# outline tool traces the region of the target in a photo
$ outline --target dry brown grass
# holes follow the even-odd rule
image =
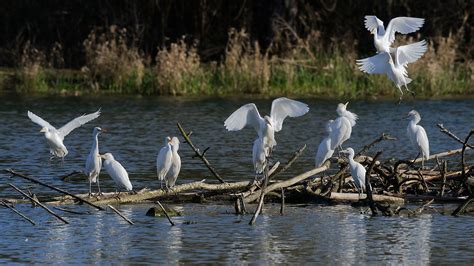
[[[135,90],[139,88],[143,79],[145,67],[144,60],[138,49],[130,39],[132,39],[125,28],[119,28],[113,24],[103,33],[96,29],[92,30],[83,44],[85,50],[86,60],[86,65],[83,69],[83,71],[96,89],[98,89],[97,83],[116,90]]]
[[[197,52],[197,42],[192,45],[187,45],[184,38],[176,43],[172,43],[169,48],[159,48],[156,57],[156,65],[154,71],[159,88],[160,94],[170,94],[175,95],[180,94],[184,94],[194,89],[200,90],[201,84],[194,84],[199,83],[203,74],[203,70],[201,67],[200,57]]]

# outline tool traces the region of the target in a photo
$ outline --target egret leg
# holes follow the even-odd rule
[[[102,193],[100,189],[99,178],[99,176],[97,176],[97,181],[98,195],[102,195]]]
[[[163,189],[163,181],[164,180],[160,179],[160,189]]]
[[[89,197],[92,197],[92,187],[91,189],[92,185],[92,182],[90,176],[89,178]]]
[[[413,90],[412,92],[410,89],[408,89],[406,82],[404,85],[407,91],[411,93],[414,98],[415,94]]]
[[[402,101],[403,95],[403,92],[400,86],[398,84],[397,87],[400,93],[400,95],[398,103],[399,105]]]

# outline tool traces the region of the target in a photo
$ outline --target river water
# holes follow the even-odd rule
[[[251,216],[235,216],[231,205],[176,204],[171,206],[183,211],[184,216],[174,218],[178,225],[171,227],[166,219],[148,217],[144,215],[150,205],[127,205],[118,207],[137,224],[131,226],[111,212],[101,212],[81,206],[71,207],[78,211],[91,211],[89,215],[60,213],[70,220],[71,225],[62,225],[38,208],[22,205],[17,208],[36,221],[39,225],[31,226],[4,208],[0,208],[0,263],[74,263],[81,264],[104,263],[223,263],[228,264],[255,263],[337,263],[342,264],[391,263],[419,264],[434,263],[472,263],[474,259],[474,237],[472,216],[455,218],[438,214],[425,214],[416,218],[402,217],[371,217],[350,206],[289,205],[285,216],[279,216],[278,206],[266,205],[266,210],[253,227],[248,225]],[[193,142],[203,149],[210,146],[207,157],[226,180],[252,179],[251,148],[256,134],[252,128],[237,132],[227,132],[222,123],[235,109],[248,102],[255,102],[263,115],[270,111],[271,99],[236,98],[232,99],[110,96],[90,97],[31,97],[3,94],[0,98],[0,168],[12,168],[76,193],[85,193],[89,187],[85,179],[75,178],[66,183],[57,177],[83,168],[91,143],[93,126],[100,126],[110,131],[100,136],[100,152],[111,152],[127,169],[135,189],[159,187],[155,172],[155,158],[166,136],[180,136],[175,123],[180,122],[186,130],[193,130]],[[373,155],[377,150],[383,150],[383,160],[394,158],[414,158],[417,152],[411,147],[406,136],[406,114],[414,108],[422,114],[422,124],[428,133],[432,153],[459,148],[458,144],[439,132],[435,124],[442,123],[462,138],[473,126],[474,100],[410,100],[406,101],[399,106],[390,101],[350,101],[348,109],[360,115],[351,138],[343,145],[357,150],[384,132],[397,137],[398,141],[385,141],[368,153]],[[303,117],[285,120],[282,131],[276,134],[278,145],[274,153],[275,160],[286,161],[302,144],[308,144],[305,153],[291,169],[280,178],[289,177],[311,168],[319,141],[324,137],[325,122],[336,117],[335,109],[338,102],[333,100],[300,99],[310,105],[310,112]],[[27,118],[26,112],[30,110],[58,127],[80,114],[92,112],[102,107],[102,114],[99,118],[72,132],[64,141],[70,152],[63,162],[50,161],[46,143],[39,127]],[[205,179],[214,181],[200,161],[192,158],[192,151],[182,142],[180,149],[183,164],[178,184]],[[0,197],[18,197],[6,184],[12,182],[39,194],[52,192],[1,173],[0,178]],[[113,191],[113,182],[104,173],[101,177],[103,191]]]

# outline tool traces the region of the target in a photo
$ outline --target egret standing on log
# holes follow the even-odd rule
[[[329,120],[326,125],[326,131],[329,135],[323,139],[318,147],[317,154],[316,153],[315,167],[321,167],[326,160],[330,158],[333,154],[335,150],[331,148],[331,134],[334,121],[335,120]]]
[[[40,117],[29,111],[28,112],[28,117],[35,123],[43,127],[40,132],[44,133],[44,135],[50,148],[50,152],[53,156],[51,158],[57,157],[63,159],[68,153],[67,149],[63,143],[64,138],[72,131],[77,128],[94,119],[100,116],[100,108],[97,112],[85,115],[75,118],[59,129],[57,129],[44,120]]]
[[[119,162],[115,160],[114,156],[110,153],[106,153],[102,155],[98,155],[105,160],[103,164],[107,172],[112,178],[114,181],[116,185],[116,192],[118,191],[120,194],[120,189],[124,189],[127,191],[132,191],[133,188],[126,170]]]
[[[412,144],[416,147],[419,152],[417,156],[418,157],[422,154],[422,169],[424,166],[424,160],[429,158],[430,153],[429,148],[429,141],[425,129],[421,126],[417,124],[422,120],[420,115],[417,111],[413,110],[409,112],[407,117],[410,119],[407,129],[407,134]]]
[[[160,181],[160,187],[163,188],[163,180],[165,180],[168,172],[170,169],[172,165],[172,161],[173,153],[171,145],[172,141],[172,140],[169,136],[165,138],[165,144],[160,150],[156,160],[157,174],[158,178]],[[167,182],[165,181],[166,186]]]
[[[352,131],[352,127],[356,125],[356,121],[359,117],[355,114],[347,110],[348,102],[345,104],[339,103],[336,111],[339,116],[335,121],[330,124],[331,128],[329,136],[330,136],[330,150],[334,150],[338,147],[342,148],[342,143],[349,139],[351,136]]]
[[[99,196],[101,193],[99,181],[99,175],[101,170],[102,164],[102,159],[99,155],[98,135],[102,133],[107,131],[99,127],[95,127],[93,130],[93,141],[91,150],[86,160],[85,173],[87,175],[89,182],[89,196],[92,196],[92,183],[97,183],[98,191]]]
[[[340,152],[347,154],[348,154],[349,166],[350,167],[351,175],[357,188],[359,192],[359,197],[366,189],[365,183],[366,177],[366,170],[363,165],[359,163],[354,160],[354,156],[355,152],[352,148],[347,148],[347,149]]]
[[[262,118],[255,104],[251,103],[244,105],[234,112],[225,120],[224,125],[228,131],[235,131],[243,129],[245,126],[250,125],[257,131],[258,136],[262,139],[265,149],[268,149],[268,155],[272,152],[273,147],[277,144],[273,133],[281,131],[283,122],[286,117],[298,117],[306,114],[309,110],[308,106],[304,103],[283,97],[273,100],[272,104],[270,116],[265,116]]]
[[[365,16],[365,26],[370,33],[374,35],[374,45],[376,48],[378,53],[384,52],[389,53],[393,52],[390,47],[395,39],[395,33],[398,32],[404,34],[415,32],[423,26],[424,22],[424,18],[406,17],[398,17],[391,20],[388,25],[386,30],[385,30],[383,22],[375,16]]]
[[[178,138],[174,136],[171,140],[171,151],[172,149],[171,165],[166,175],[166,186],[169,188],[173,187],[179,175],[181,167],[181,159],[178,153],[179,145],[180,143]]]

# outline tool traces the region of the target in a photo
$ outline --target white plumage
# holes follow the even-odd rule
[[[172,165],[172,160],[173,152],[171,146],[171,142],[172,140],[169,136],[165,138],[165,144],[160,150],[156,160],[157,174],[159,181],[160,179],[161,188],[163,188],[163,182],[166,178],[167,174],[169,171]]]
[[[67,149],[63,143],[64,138],[73,130],[94,119],[100,116],[100,108],[97,112],[85,115],[75,118],[59,129],[57,129],[51,125],[46,121],[40,117],[29,111],[28,112],[28,117],[35,123],[43,127],[40,132],[44,133],[45,137],[50,148],[50,153],[54,156],[61,158],[64,158],[68,153]]]
[[[266,151],[267,150],[264,145],[263,140],[260,136],[254,141],[252,155],[255,172],[257,174],[261,174],[263,173],[266,166],[267,160],[268,159],[266,159],[268,155]]]
[[[329,134],[330,140],[330,149],[333,150],[337,148],[335,147],[341,146],[344,142],[350,138],[352,131],[352,127],[356,125],[356,121],[359,117],[355,114],[347,110],[348,101],[346,104],[339,103],[336,111],[339,116],[335,121],[331,123],[331,129]]]
[[[105,153],[107,154],[100,155],[102,159],[104,159],[103,165],[107,173],[111,176],[115,183],[118,191],[121,189],[125,189],[127,191],[132,191],[133,188],[126,170],[119,162],[115,160],[114,156],[110,153]]]
[[[181,159],[178,153],[180,143],[178,138],[174,136],[171,140],[171,151],[172,149],[171,165],[166,175],[166,186],[170,188],[174,186],[177,179],[179,175],[181,167]]]
[[[408,73],[406,69],[408,64],[417,61],[427,50],[426,42],[424,40],[419,42],[394,48],[390,48],[390,54],[386,52],[382,52],[374,56],[368,58],[357,60],[357,64],[360,70],[369,74],[386,74],[388,78],[394,82],[400,93],[400,100],[403,98],[403,92],[400,86],[405,86],[406,90],[410,91],[407,86],[412,80],[408,77]]]
[[[346,148],[348,149],[341,151],[344,153],[348,154],[349,166],[350,167],[351,175],[358,190],[359,190],[359,194],[363,193],[366,189],[365,181],[366,177],[366,170],[363,165],[359,163],[354,160],[354,156],[355,152],[352,148]]]
[[[298,117],[306,114],[309,110],[308,106],[301,102],[283,97],[273,100],[272,104],[270,116],[261,117],[255,104],[252,103],[244,105],[234,112],[225,120],[224,124],[227,130],[232,131],[242,130],[246,126],[252,126],[256,130],[259,137],[262,138],[265,148],[268,148],[270,152],[276,144],[274,132],[279,132],[282,128],[283,122],[286,117]]]
[[[379,53],[385,52],[389,53],[391,44],[395,41],[395,33],[398,32],[404,34],[415,32],[423,26],[424,22],[424,18],[404,17],[398,17],[391,20],[388,25],[386,30],[382,21],[375,16],[365,16],[365,26],[374,36],[374,45]]]
[[[417,111],[413,110],[408,113],[409,121],[407,129],[407,134],[411,142],[421,154],[423,159],[422,164],[424,163],[423,160],[428,159],[430,154],[429,147],[429,141],[425,129],[421,126],[417,124],[422,120],[420,115]]]
[[[315,163],[315,167],[321,167],[326,160],[330,158],[333,154],[335,149],[331,149],[331,139],[330,135],[331,133],[334,120],[329,120],[326,125],[326,132],[328,135],[323,139],[319,145],[317,150]]]
[[[92,194],[91,183],[97,183],[98,191],[99,195],[101,193],[100,188],[99,179],[99,175],[101,170],[102,164],[102,160],[99,155],[99,151],[98,136],[99,134],[106,131],[99,127],[95,127],[93,130],[93,141],[92,145],[91,150],[87,158],[85,168],[85,173],[88,178],[89,182],[89,193],[90,197]]]

